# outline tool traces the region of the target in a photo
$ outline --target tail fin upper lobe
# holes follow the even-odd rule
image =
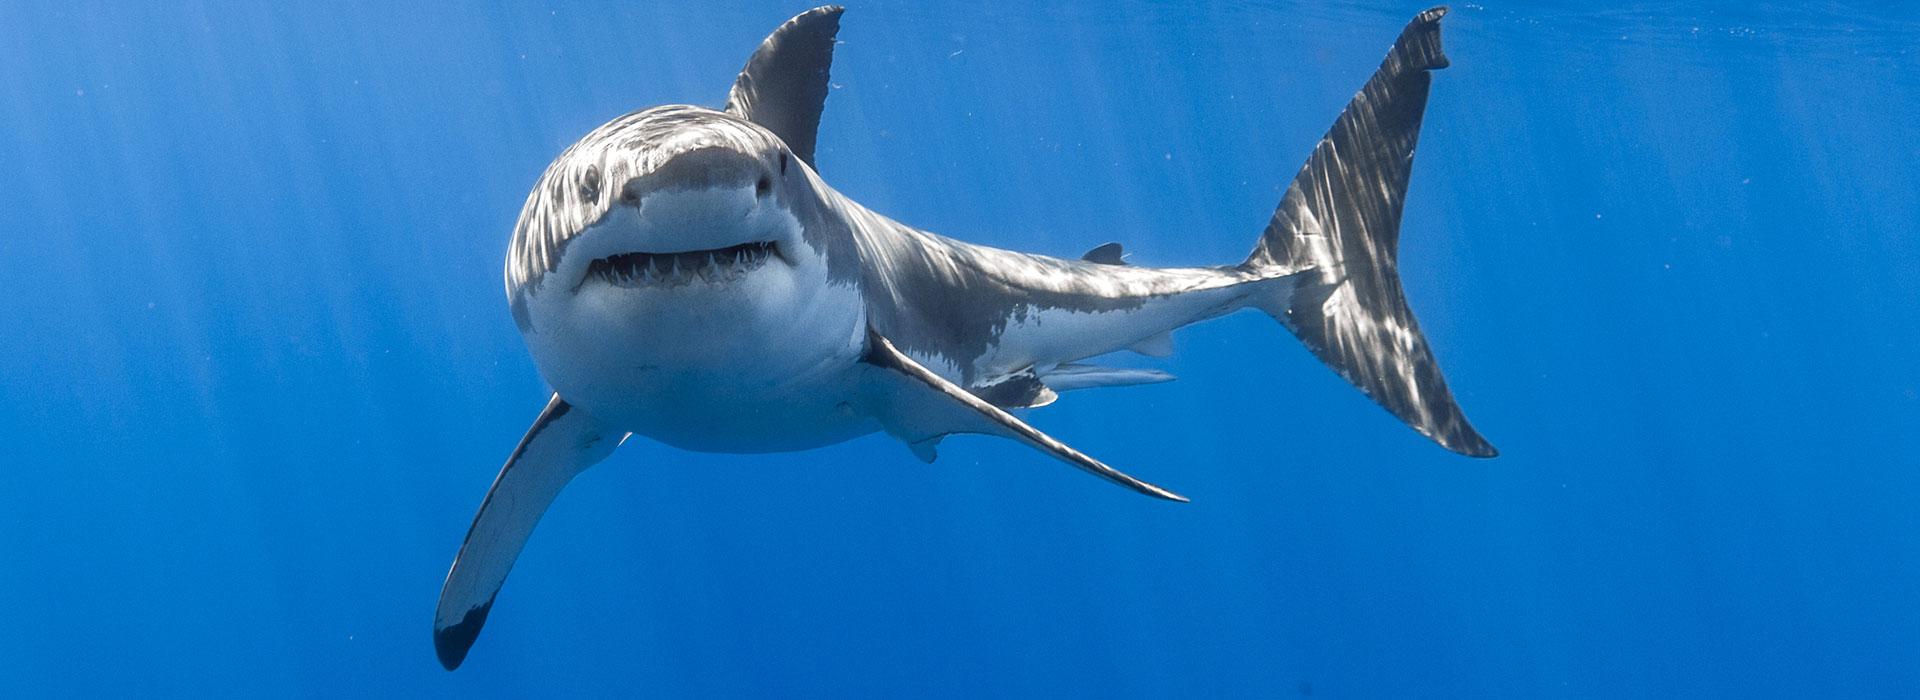
[[[1250,258],[1242,265],[1250,269],[1299,271],[1288,292],[1257,304],[1287,327],[1318,357],[1393,414],[1448,449],[1471,456],[1491,457],[1498,453],[1468,422],[1453,398],[1405,300],[1397,269],[1398,231],[1414,152],[1431,81],[1429,71],[1449,65],[1440,44],[1439,21],[1447,9],[1435,7],[1420,14],[1407,26],[1376,73],[1357,94],[1318,145],[1286,193]]]

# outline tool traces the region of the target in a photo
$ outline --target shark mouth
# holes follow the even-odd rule
[[[587,279],[598,279],[612,285],[627,288],[684,286],[697,283],[722,284],[736,280],[761,267],[778,253],[773,242],[753,242],[718,249],[671,253],[628,253],[595,260],[588,266]]]

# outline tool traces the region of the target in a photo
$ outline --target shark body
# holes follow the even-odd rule
[[[505,464],[480,509],[445,583],[435,621],[435,649],[449,670],[463,662],[536,521],[568,481],[634,435],[699,452],[767,452],[809,449],[884,430],[929,462],[946,434],[981,433],[1020,441],[1078,468],[1150,496],[1184,501],[1179,495],[1120,472],[1032,427],[1009,411],[1044,406],[1065,390],[1167,381],[1165,372],[1086,365],[1083,360],[1119,350],[1170,353],[1168,332],[1248,307],[1276,318],[1324,361],[1408,425],[1450,450],[1477,457],[1495,454],[1455,404],[1400,291],[1396,255],[1399,220],[1432,70],[1447,65],[1438,39],[1442,7],[1419,14],[1311,155],[1246,260],[1216,267],[1158,268],[1127,265],[1117,244],[1102,245],[1080,259],[1062,259],[975,245],[916,229],[873,212],[829,187],[812,165],[841,7],[822,7],[789,19],[761,44],[737,79],[723,110],[667,105],[625,115],[589,133],[554,160],[529,196],[510,242],[505,281],[511,312],[553,397]]]

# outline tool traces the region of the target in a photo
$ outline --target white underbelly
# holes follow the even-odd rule
[[[642,436],[684,449],[709,452],[750,453],[802,450],[837,443],[878,429],[872,420],[854,412],[855,357],[818,372],[799,376],[776,377],[654,371],[640,372],[628,377],[610,377],[585,393],[581,401],[592,404],[595,415]]]
[[[613,427],[684,449],[713,452],[747,453],[801,450],[840,442],[879,429],[872,420],[855,412],[859,360],[864,344],[865,310],[853,287],[796,288],[782,275],[753,275],[724,289],[646,290],[651,296],[626,297],[626,291],[585,289],[554,307],[536,310],[536,322],[525,338],[541,372],[562,398]],[[644,300],[644,312],[636,311],[633,299]]]

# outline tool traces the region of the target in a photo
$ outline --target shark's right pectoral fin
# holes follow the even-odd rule
[[[443,586],[434,622],[434,642],[440,661],[449,670],[459,667],[478,635],[496,595],[540,517],[563,488],[577,474],[608,456],[624,440],[625,432],[609,432],[594,419],[555,395],[508,459],[480,507]]]
[[[1184,497],[1121,472],[1032,427],[1011,414],[947,380],[905,355],[883,336],[869,328],[864,362],[868,367],[862,388],[863,409],[878,419],[887,432],[906,442],[922,460],[932,461],[933,445],[943,436],[955,433],[987,434],[1017,440],[1090,473],[1139,492],[1162,499],[1185,502]]]

